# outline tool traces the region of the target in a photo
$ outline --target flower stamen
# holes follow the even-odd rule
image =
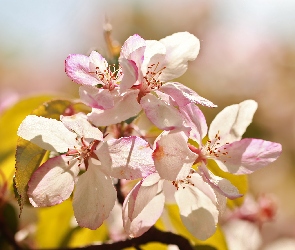
[[[226,149],[225,145],[229,145],[229,143],[227,142],[222,146],[220,142],[221,138],[218,131],[213,140],[208,140],[204,146],[202,151],[204,152],[201,152],[209,157],[206,158],[210,158],[210,156],[214,158],[218,158],[221,156],[227,156],[230,158],[228,155],[227,147]],[[226,162],[225,160],[224,162]]]
[[[194,186],[194,182],[193,184],[190,179],[191,179],[191,175],[187,175],[184,179],[173,181],[172,182],[173,186],[176,187],[177,191],[181,186],[184,190],[185,189],[185,185],[190,185]]]
[[[158,89],[163,85],[163,82],[159,80],[159,78],[162,73],[166,68],[165,65],[163,68],[159,69],[158,70],[159,62],[156,64],[152,64],[149,66],[145,76],[143,78],[143,88],[145,88],[141,90],[147,93],[153,90]]]
[[[103,83],[102,88],[112,90],[117,86],[117,83],[123,74],[120,66],[117,70],[115,64],[112,65],[104,65],[106,66],[104,70],[99,70],[101,69],[97,66],[95,67],[95,71],[90,71],[89,73],[95,74],[97,79],[101,81]]]
[[[81,143],[81,146],[79,150],[75,145],[74,148],[75,149],[68,149],[66,156],[73,156],[73,160],[77,159],[79,162],[78,166],[80,167],[82,163],[83,160],[85,165],[86,171],[88,168],[88,161],[90,157],[92,157],[97,158],[97,157],[93,152],[96,148],[100,141],[98,140],[94,140],[92,141],[88,144],[82,136],[80,139]],[[68,166],[70,163],[70,161],[68,161]],[[76,138],[76,140],[80,140],[78,139]]]

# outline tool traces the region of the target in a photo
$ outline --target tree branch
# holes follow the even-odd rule
[[[128,247],[137,247],[141,245],[153,242],[159,242],[165,244],[169,244],[176,245],[178,246],[180,250],[193,250],[193,247],[191,246],[189,241],[185,238],[179,235],[169,232],[165,232],[161,231],[154,227],[150,228],[146,233],[139,237],[130,239],[124,241],[120,241],[112,243],[106,243],[99,245],[93,245],[84,247],[70,248],[62,248],[59,250],[76,250],[80,249],[89,250],[121,250]]]

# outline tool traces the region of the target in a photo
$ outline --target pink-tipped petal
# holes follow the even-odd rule
[[[163,85],[159,90],[171,96],[180,107],[184,106],[190,103],[200,104],[201,105],[209,107],[218,107],[210,101],[198,95],[196,92],[189,88],[177,82],[168,82]]]
[[[89,62],[90,62],[89,66],[91,74],[95,74],[93,73],[96,72],[104,74],[105,72],[108,68],[108,64],[105,58],[100,54],[96,51],[92,51],[89,57]]]
[[[144,58],[144,54],[146,43],[144,39],[139,36],[140,35],[135,34],[135,35],[129,37],[125,42],[122,47],[121,52],[119,59],[120,65],[122,66],[122,70],[124,74],[123,78],[120,84],[120,92],[122,93],[133,86],[138,78],[138,77],[142,75],[140,70],[142,62]]]
[[[184,179],[189,173],[191,167],[197,158],[198,156],[189,149],[187,143],[187,138],[183,132],[171,133],[164,132],[160,135],[160,139],[155,142],[156,146],[153,155],[155,166],[160,176],[164,179],[172,181],[180,179]]]
[[[233,199],[239,198],[243,196],[243,195],[239,193],[239,191],[235,186],[231,184],[231,182],[226,179],[216,176],[203,165],[200,165],[198,169],[205,182],[207,182],[211,187],[222,195],[228,198]]]
[[[251,122],[252,122],[253,116],[257,108],[257,103],[252,100],[247,100],[238,104],[232,105],[227,107],[220,112],[211,123],[208,133],[209,139],[213,139],[217,133],[220,137],[219,143],[222,145],[226,143],[229,143],[240,140],[242,136]]]
[[[90,107],[94,108],[103,109],[109,109],[113,107],[114,105],[114,101],[116,94],[117,94],[115,90],[114,91],[110,91],[107,89],[100,89],[96,87],[84,85],[79,88],[79,94],[82,101],[84,103]]]
[[[139,237],[144,233],[152,226],[153,226],[160,216],[163,210],[165,198],[162,191],[162,183],[158,174],[154,173],[144,179],[133,188],[126,198],[123,205],[123,223],[126,233],[131,237]]]
[[[183,107],[180,107],[180,110],[183,115],[185,120],[185,124],[189,126],[191,129],[190,134],[190,138],[197,142],[200,145],[202,145],[202,139],[206,136],[208,127],[207,126],[206,120],[204,115],[200,109],[194,104],[189,104]]]
[[[154,163],[152,157],[152,150],[150,147],[148,142],[138,137],[134,136],[125,137],[118,139],[110,140],[104,143],[96,152],[100,160],[103,167],[111,166],[111,170],[110,175],[113,177],[123,179],[135,179],[145,177],[154,172],[155,170]],[[110,170],[105,170],[106,172]]]
[[[118,123],[126,120],[137,115],[141,111],[141,107],[137,101],[138,92],[140,91],[136,90],[127,90],[129,91],[123,94],[122,94],[115,99],[115,104],[113,108],[105,110],[101,109],[97,109],[93,108],[92,111],[88,116],[90,122],[97,126],[106,126]]]
[[[66,73],[70,79],[79,84],[84,85],[89,85],[94,86],[100,83],[100,82],[94,75],[90,73],[91,71],[89,67],[90,60],[88,56],[76,54],[72,54],[67,57],[65,61],[65,69]]]
[[[35,207],[46,207],[56,205],[60,203],[69,198],[74,188],[74,183],[79,171],[77,160],[72,160],[72,157],[68,157],[64,155],[49,159],[34,172],[28,184],[28,194],[30,203]]]
[[[124,43],[122,47],[120,56],[119,61],[121,58],[125,58],[130,60],[137,61],[136,59],[144,60],[140,56],[138,59],[138,54],[133,52],[138,52],[138,49],[143,48],[145,48],[146,44],[146,41],[137,34],[133,34],[135,35],[129,37]]]
[[[98,165],[89,164],[87,171],[79,177],[75,190],[73,200],[73,204],[74,214],[79,225],[79,226],[88,228],[94,230],[101,226],[105,219],[107,219],[110,213],[114,206],[117,197],[116,195],[116,191],[112,183],[112,179],[101,172]]]
[[[175,33],[160,40],[160,41],[166,48],[166,68],[160,76],[159,80],[166,82],[167,81],[178,77],[185,73],[188,67],[188,61],[195,60],[199,52],[200,48],[200,43],[198,39],[193,35],[187,32],[178,32],[180,33]]]
[[[163,130],[170,130],[183,127],[183,118],[180,112],[174,107],[165,103],[164,101],[160,100],[155,96],[151,94],[147,94],[141,99],[140,103],[150,121],[156,125],[159,128]]]
[[[62,152],[67,152],[68,148],[74,148],[77,144],[76,139],[77,135],[66,128],[62,122],[57,120],[33,115],[28,115],[22,122],[18,129],[17,135],[24,139],[30,141],[35,144],[44,149],[64,153]]]
[[[215,160],[219,166],[223,171],[229,172],[235,174],[250,174],[259,169],[271,163],[277,159],[280,155],[282,151],[282,147],[281,144],[263,140],[257,139],[246,138],[241,140],[219,148],[220,152],[227,152],[227,154],[222,154],[217,158]]]
[[[120,84],[120,93],[124,93],[125,92],[129,89],[137,82],[138,76],[140,73],[138,67],[134,61],[126,59],[127,58],[121,58],[120,61],[120,65],[122,68],[123,75],[122,80]],[[143,49],[144,48],[140,49],[143,50]]]

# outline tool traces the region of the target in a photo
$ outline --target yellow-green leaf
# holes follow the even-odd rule
[[[42,161],[46,151],[32,143],[21,138],[19,138],[17,143],[16,158],[16,169],[15,173],[14,182],[18,196],[17,196],[20,209],[20,214],[21,214],[23,206],[27,201],[28,197],[27,196],[27,184],[30,179],[32,174],[39,166]]]
[[[25,117],[31,113],[33,109],[34,109],[46,101],[52,99],[52,96],[39,96],[37,97],[33,97],[22,100],[10,108],[3,112],[3,113],[0,117],[0,136],[1,140],[0,147],[0,167],[5,176],[6,180],[8,181],[8,185],[12,185],[12,178],[15,168],[14,169],[15,163],[15,152],[17,140],[17,130],[21,122]]]

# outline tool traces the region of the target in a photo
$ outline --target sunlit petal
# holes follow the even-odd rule
[[[77,135],[66,128],[62,122],[57,120],[33,115],[28,115],[23,121],[19,127],[17,134],[24,139],[28,140],[42,148],[47,150],[61,152],[66,152],[69,148],[73,148],[77,143],[75,139]]]
[[[77,160],[73,160],[69,157],[62,155],[49,159],[34,172],[28,184],[28,192],[27,192],[31,204],[36,207],[43,207],[52,206],[60,203],[69,198],[74,188],[75,180],[79,172],[79,169]]]
[[[83,174],[79,178],[75,190],[73,200],[73,207],[75,216],[78,223],[81,227],[86,227],[93,230],[98,228],[109,215],[114,206],[117,197],[116,195],[116,191],[113,185],[111,178],[107,176],[99,170],[99,166],[95,165],[89,164],[88,170]]]

